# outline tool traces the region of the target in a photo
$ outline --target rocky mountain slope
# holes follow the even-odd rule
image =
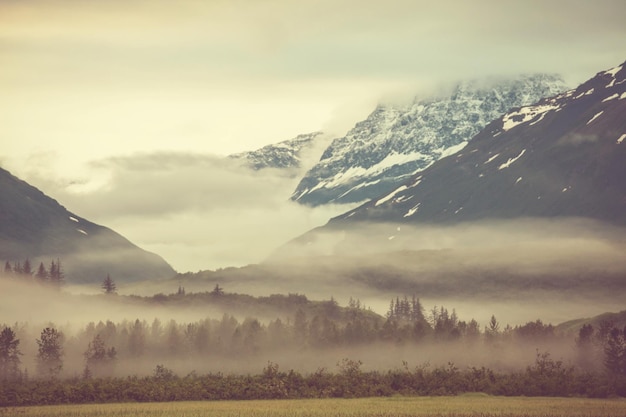
[[[410,178],[403,184],[301,236],[278,249],[266,264],[290,272],[299,267],[308,275],[301,281],[356,288],[361,284],[381,291],[393,290],[417,293],[425,297],[449,297],[523,300],[526,309],[530,300],[543,300],[534,306],[565,304],[572,309],[581,304],[601,303],[604,309],[622,310],[626,268],[624,229],[626,221],[626,68],[626,63],[596,75],[575,89],[512,110],[491,122],[459,152],[441,159]]]
[[[93,223],[69,211],[53,199],[47,196],[37,189],[0,168],[0,256],[0,260],[12,263],[21,262],[28,258],[35,269],[40,261],[47,266],[58,258],[62,262],[67,282],[79,283],[88,282],[102,282],[108,273],[117,282],[165,278],[171,277],[176,273],[170,265],[160,257],[139,248],[117,233],[105,227]]]
[[[539,101],[532,105],[515,108],[492,122],[469,142],[463,150],[439,161],[393,190],[335,219],[331,223],[362,221],[414,223],[419,222],[457,222],[484,219],[531,217],[549,218],[571,216],[590,218],[624,226],[626,222],[626,91],[626,63],[600,73],[575,89]]]
[[[312,133],[298,135],[296,138],[265,146],[257,150],[230,155],[229,157],[236,160],[245,161],[246,165],[255,170],[268,168],[287,169],[298,169],[302,168],[302,159],[308,152],[312,152],[317,145],[322,136],[322,132],[314,132]]]
[[[368,200],[396,187],[405,181],[418,170],[424,169],[438,159],[462,149],[470,139],[490,122],[513,107],[530,104],[544,97],[553,95],[564,90],[565,85],[559,76],[540,74],[520,77],[516,79],[487,82],[473,81],[460,83],[447,95],[426,99],[415,99],[410,105],[404,106],[381,105],[376,108],[367,119],[359,123],[343,137],[334,140],[324,153],[318,164],[308,171],[292,195],[292,199],[301,203],[314,206],[329,203],[350,203]]]

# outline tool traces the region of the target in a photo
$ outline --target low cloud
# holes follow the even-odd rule
[[[45,178],[33,171],[27,180],[41,188],[71,211],[96,223],[109,227],[126,237],[139,246],[162,256],[179,271],[210,269],[260,262],[270,255],[274,249],[308,230],[326,223],[328,219],[346,210],[346,206],[315,208],[306,207],[288,200],[300,177],[293,170],[265,169],[254,171],[240,161],[211,155],[169,152],[158,152],[108,158],[92,162],[89,167],[97,178],[107,178],[100,184],[93,185],[88,181],[60,181],[53,176]]]

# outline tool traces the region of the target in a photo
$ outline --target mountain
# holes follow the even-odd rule
[[[0,168],[0,256],[0,260],[12,262],[22,262],[28,258],[35,269],[40,261],[47,267],[52,260],[60,259],[67,281],[73,283],[100,282],[109,274],[117,282],[173,277],[176,272],[161,257],[141,249],[117,233],[105,227],[93,223],[69,211],[44,193]]]
[[[297,267],[303,282],[324,283],[328,286],[355,288],[361,284],[377,290],[415,293],[423,297],[441,297],[507,299],[576,308],[576,303],[600,303],[604,309],[622,307],[626,281],[625,234],[626,216],[626,68],[625,64],[600,73],[577,88],[509,111],[490,123],[459,152],[441,159],[409,178],[405,183],[297,238],[280,248],[265,262],[267,266],[290,273]]]
[[[601,72],[577,88],[539,101],[532,105],[515,108],[492,122],[469,142],[462,151],[438,161],[386,195],[381,196],[331,221],[335,223],[362,221],[413,223],[444,223],[490,219],[502,219],[524,217],[550,218],[572,216],[594,219],[622,226],[626,225],[626,94],[626,64]]]
[[[230,155],[230,158],[243,161],[254,170],[258,170],[267,168],[290,169],[294,168],[298,169],[302,167],[303,157],[307,156],[307,152],[313,152],[322,138],[322,132],[314,132],[312,133],[298,135],[296,138],[265,146],[257,150]]]
[[[462,149],[470,139],[494,119],[514,107],[530,104],[544,97],[553,95],[564,90],[565,86],[561,78],[554,75],[540,74],[520,77],[512,80],[502,80],[489,82],[477,81],[462,82],[454,87],[450,94],[426,99],[416,99],[407,106],[379,105],[367,119],[360,122],[342,138],[335,139],[323,154],[319,163],[309,170],[299,184],[291,197],[294,201],[313,206],[329,203],[351,203],[369,200],[400,185],[418,170],[422,170],[437,160]]]

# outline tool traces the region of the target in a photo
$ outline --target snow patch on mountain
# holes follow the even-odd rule
[[[407,211],[407,213],[402,217],[409,217],[415,214],[418,210],[421,204],[422,203],[417,203],[417,204]]]
[[[523,156],[526,151],[526,149],[523,149],[516,157],[510,158],[505,163],[501,164],[498,168],[498,170],[501,170],[509,167],[520,158]]]
[[[380,199],[376,202],[376,206],[377,206],[381,205],[390,200],[396,195],[401,192],[409,188],[405,185],[403,185],[398,188],[391,193],[384,197]]]
[[[466,146],[468,141],[489,123],[511,109],[537,102],[541,97],[552,96],[565,90],[565,84],[559,76],[540,74],[493,82],[469,81],[457,84],[450,93],[428,98],[416,98],[409,105],[380,105],[364,120],[358,123],[343,137],[334,139],[317,164],[307,172],[293,193],[291,199],[312,206],[330,203],[352,203],[372,199],[394,190],[416,172],[424,169],[440,159],[458,152]],[[512,114],[506,128],[539,117],[544,113],[556,107],[551,103],[539,108],[526,107],[521,118]],[[494,132],[494,138],[501,132]]]
[[[603,111],[600,111],[591,118],[586,124],[587,125],[589,125],[591,123],[600,116],[602,115]],[[604,103],[607,100],[603,100]]]
[[[516,111],[506,114],[503,118],[503,130],[507,131],[523,123],[536,119],[531,125],[535,124],[543,119],[546,113],[550,111],[559,109],[558,105],[549,103],[551,104],[545,104],[523,107]]]

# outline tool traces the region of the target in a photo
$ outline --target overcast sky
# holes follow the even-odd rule
[[[443,82],[469,77],[536,72],[557,72],[573,85],[626,60],[626,2],[617,1],[404,1],[400,0],[372,1],[102,0],[0,0],[0,165],[49,194],[75,213],[116,230],[144,248],[161,254],[180,272],[261,261],[271,248],[321,223],[344,209],[309,210],[286,202],[298,179],[272,172],[258,176],[222,163],[218,156],[255,148],[319,129],[338,137],[372,110],[376,102],[426,91]]]

